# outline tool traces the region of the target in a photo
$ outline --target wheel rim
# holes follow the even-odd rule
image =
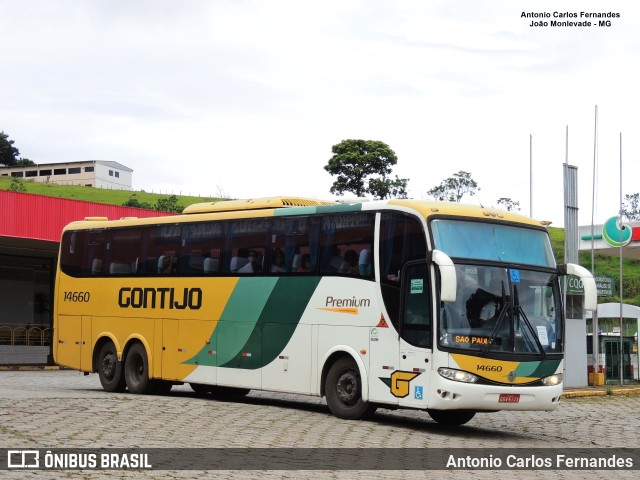
[[[140,380],[144,374],[144,363],[141,357],[137,356],[135,359],[135,365],[132,371],[134,375],[133,376],[136,381]]]
[[[336,387],[337,396],[340,402],[346,405],[352,405],[357,402],[359,397],[358,380],[352,371],[348,371],[343,373],[338,380]]]
[[[104,356],[102,361],[101,368],[103,375],[106,379],[111,380],[115,377],[117,360],[115,354],[111,352]]]

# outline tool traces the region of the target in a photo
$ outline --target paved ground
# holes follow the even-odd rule
[[[174,387],[170,396],[141,396],[103,393],[96,375],[87,376],[67,370],[40,371],[0,371],[0,448],[200,447],[256,447],[383,448],[391,447],[440,448],[553,448],[559,451],[573,447],[617,449],[640,446],[640,395],[615,395],[566,398],[555,412],[530,412],[479,414],[466,426],[455,429],[440,427],[425,412],[380,410],[370,421],[344,421],[332,416],[321,398],[254,392],[243,399],[231,402],[217,401],[207,396],[193,393],[188,386]],[[123,472],[95,471],[29,472],[33,478],[227,478],[425,478],[468,478],[468,472],[432,471],[371,471],[319,471],[260,471],[212,472],[179,471]],[[517,471],[518,478],[633,478],[633,471]],[[472,474],[474,478],[513,478],[515,473],[479,471]],[[25,478],[25,473],[0,471],[0,478]]]

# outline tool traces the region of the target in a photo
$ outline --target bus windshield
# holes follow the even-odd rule
[[[486,353],[504,352],[543,355],[562,352],[562,327],[560,297],[557,285],[557,274],[511,268],[463,264],[456,264],[456,273],[459,280],[456,302],[443,304],[440,321],[439,344],[446,348],[480,351]]]
[[[430,222],[434,240],[435,248],[442,251],[452,258],[462,258],[531,265],[553,268],[556,266],[548,235],[545,231],[508,225],[492,223],[443,219],[437,219]]]
[[[493,223],[440,219],[430,222],[436,248],[444,252],[454,260],[458,282],[455,302],[443,304],[440,321],[439,345],[446,348],[478,351],[486,354],[501,352],[543,355],[562,352],[562,325],[560,292],[558,287],[556,267],[548,236],[543,230]]]

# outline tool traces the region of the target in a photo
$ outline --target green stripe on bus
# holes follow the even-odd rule
[[[302,207],[279,208],[274,210],[274,217],[284,216],[307,215],[311,215],[316,213],[316,206],[306,206]]]
[[[275,217],[284,216],[309,215],[327,213],[334,213],[357,212],[362,211],[362,203],[354,203],[352,204],[344,204],[328,205],[312,206],[294,207],[275,209],[274,214]]]
[[[353,212],[357,212],[362,210],[362,203],[353,203],[351,204],[342,204],[334,205],[318,206],[316,211],[320,214],[323,213],[334,213]]]
[[[521,362],[515,370],[516,376],[521,377],[542,378],[551,375],[555,373],[560,363],[560,360],[546,360],[539,362]]]
[[[320,277],[298,277],[293,276],[279,278],[261,313],[260,317],[250,336],[234,357],[224,362],[220,361],[219,366],[233,368],[254,369],[261,368],[270,363],[280,354],[289,342],[320,280]],[[245,355],[251,353],[250,357]]]
[[[189,364],[196,364],[214,366],[228,362],[242,353],[242,349],[252,334],[263,310],[277,282],[277,278],[261,277],[253,278],[240,278],[237,283],[223,311],[216,327],[210,339],[210,344],[203,347],[195,356],[183,363]],[[215,351],[217,355],[206,355],[206,351]]]

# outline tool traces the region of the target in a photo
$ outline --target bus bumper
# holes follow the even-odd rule
[[[527,386],[493,385],[471,384],[452,381],[436,376],[429,392],[428,408],[439,410],[455,410],[496,411],[501,410],[524,411],[532,410],[547,411],[557,409],[563,390],[562,384],[553,386]]]

